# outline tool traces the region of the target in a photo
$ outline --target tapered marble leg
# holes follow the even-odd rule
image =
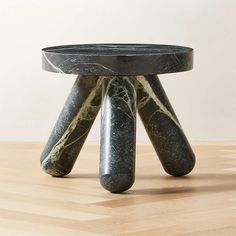
[[[135,159],[136,115],[136,85],[135,78],[124,76],[118,76],[104,79],[103,88],[102,117],[101,124],[101,138],[100,161],[100,181],[103,187],[111,192],[118,193],[127,190],[133,185],[135,176]]]
[[[100,108],[102,87],[102,78],[95,76],[78,76],[66,101],[62,111],[52,132],[41,156],[41,165],[45,172],[53,176],[63,176],[68,174],[71,170],[82,147],[92,125]]]
[[[137,96],[137,108],[146,130],[165,171],[171,175],[176,176],[182,176],[188,174],[193,168],[195,164],[195,156],[185,136],[181,126],[175,114],[158,78],[155,74],[148,76],[137,76],[138,83]]]

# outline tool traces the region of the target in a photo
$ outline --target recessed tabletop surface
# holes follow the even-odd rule
[[[42,49],[42,55],[43,69],[49,71],[61,73],[95,75],[135,75],[158,74],[178,72],[192,69],[193,59],[193,48],[171,45],[147,44],[81,44],[79,45],[69,45],[50,47]]]

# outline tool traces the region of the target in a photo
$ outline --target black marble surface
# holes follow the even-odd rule
[[[127,190],[133,185],[135,176],[135,151],[136,119],[136,95],[135,78],[126,76],[122,77],[120,76],[117,76],[104,79],[103,90],[102,115],[101,122],[100,172],[100,182],[104,188],[112,192],[121,192]]]
[[[100,181],[103,187],[111,192],[117,193],[129,189],[135,181],[135,150],[136,118],[136,99],[138,111],[157,154],[166,172],[174,176],[182,176],[188,174],[193,168],[195,164],[195,157],[166,95],[156,74],[170,73],[184,71],[192,69],[193,61],[193,49],[185,47],[170,45],[146,44],[85,44],[83,45],[69,45],[46,48],[42,49],[42,60],[43,68],[48,71],[60,73],[80,74],[75,83],[41,156],[41,165],[48,174],[55,176],[63,176],[69,174],[86,138],[101,105],[101,96],[103,97],[102,108],[101,135],[100,160]]]
[[[153,75],[148,76],[137,76],[138,81],[137,98],[138,103],[137,108],[146,130],[161,162],[166,172],[174,176],[182,176],[188,174],[193,168],[195,164],[195,156],[186,138],[182,128],[176,116],[157,76]]]
[[[93,123],[100,108],[101,98],[102,78],[95,76],[78,76],[77,80],[76,80],[60,115],[45,147],[41,156],[41,165],[45,172],[53,176],[63,176],[68,174],[71,170],[74,164],[86,138]]]
[[[170,45],[146,44],[81,44],[79,45],[69,45],[53,47],[50,47],[42,49],[42,64],[44,69],[52,72],[72,74],[95,75],[141,75],[158,74],[178,72],[192,69],[193,61],[193,49],[186,47]]]

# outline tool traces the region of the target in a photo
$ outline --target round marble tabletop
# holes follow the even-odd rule
[[[71,74],[96,75],[141,75],[160,74],[186,71],[192,69],[193,63],[193,48],[171,45],[145,44],[81,44],[79,45],[69,45],[49,47],[42,49],[42,61],[43,69],[53,72]]]

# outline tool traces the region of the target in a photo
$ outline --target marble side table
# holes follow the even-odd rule
[[[186,71],[192,69],[193,61],[193,49],[185,47],[168,45],[140,44],[86,44],[84,45],[73,45],[50,47],[42,49],[42,57],[43,69],[53,72],[79,75],[75,82],[41,156],[41,165],[45,172],[53,176],[61,177],[69,174],[74,164],[98,112],[101,106],[101,123],[100,164],[100,181],[103,187],[111,192],[117,193],[127,190],[133,185],[135,176],[136,124],[136,110],[137,110],[164,169],[169,174],[175,176],[184,176],[192,170],[195,164],[195,156],[185,136],[181,126],[158,78],[158,74]]]

